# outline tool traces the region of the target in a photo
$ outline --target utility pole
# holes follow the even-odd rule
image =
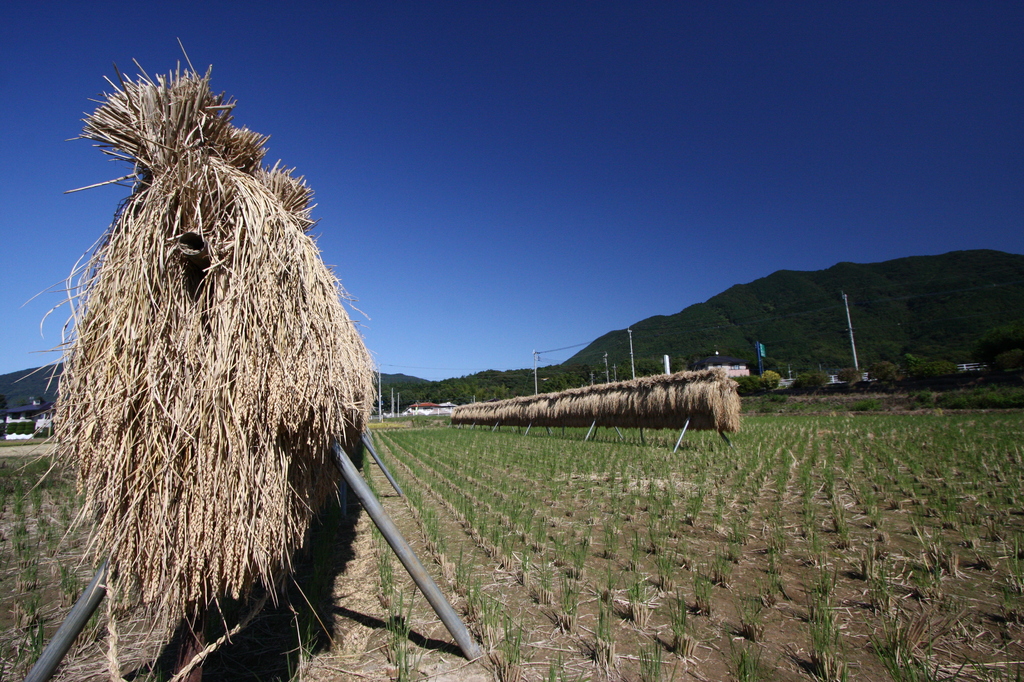
[[[594,373],[592,370],[590,373],[590,385],[593,386],[594,384]]]
[[[379,420],[383,423],[382,398],[382,377],[380,369],[378,367],[378,408]]]
[[[395,394],[394,387],[392,387],[391,390],[391,415],[394,416],[395,412]]]
[[[613,373],[614,381],[618,382],[617,381],[617,365],[613,363],[612,370],[613,368]]]
[[[533,352],[534,366],[535,391],[535,396],[539,393],[537,372],[538,366],[538,352],[534,350]]]
[[[633,349],[632,337],[632,333],[631,328],[626,328],[629,335],[630,354],[632,374],[632,378],[635,379],[635,367]]]
[[[608,357],[608,356],[607,352],[605,352],[604,355],[604,359],[606,379],[606,383],[609,383]]]
[[[848,325],[848,329],[851,347],[854,363],[854,368],[859,372],[859,364],[854,339],[854,331],[853,331],[849,308],[847,295],[843,292],[841,292],[844,303]]]

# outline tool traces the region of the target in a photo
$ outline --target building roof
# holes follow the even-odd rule
[[[37,404],[19,406],[6,409],[7,410],[0,410],[0,415],[8,415],[13,417],[20,414],[31,416],[43,412],[47,411],[53,408],[55,402],[51,401]]]

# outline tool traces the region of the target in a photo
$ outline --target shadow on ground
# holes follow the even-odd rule
[[[250,624],[208,657],[203,667],[203,679],[228,682],[290,680],[296,674],[301,660],[329,648],[336,631],[339,617],[365,617],[337,607],[332,599],[335,580],[353,559],[357,525],[364,512],[354,495],[343,491],[322,509],[311,526],[307,541],[294,558],[295,575],[285,577],[277,592],[277,604],[270,600]],[[205,633],[205,642],[213,642],[225,632],[224,622],[234,624],[266,593],[256,592],[246,601],[222,600],[223,618],[216,608],[211,609]],[[169,679],[179,655],[185,629],[183,625],[161,653],[154,667],[137,670],[129,679]],[[361,451],[352,458],[358,469],[364,464]]]

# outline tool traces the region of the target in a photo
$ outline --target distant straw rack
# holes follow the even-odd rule
[[[661,429],[683,429],[689,420],[689,429],[712,430],[722,433],[738,431],[740,424],[740,402],[736,383],[721,369],[706,370],[662,375],[572,389],[561,392],[519,397],[501,401],[475,403],[454,408],[451,419],[453,425],[568,427],[589,427],[595,424],[602,427]]]

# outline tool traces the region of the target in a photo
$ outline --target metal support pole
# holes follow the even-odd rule
[[[632,334],[631,328],[626,328],[629,335],[630,356],[631,364],[632,378],[635,379],[635,367],[633,351]]]
[[[621,441],[625,441],[624,437],[618,427],[614,427],[614,428],[620,440]]]
[[[363,443],[396,492],[401,497],[405,497],[397,482],[384,464],[376,451],[368,432],[364,432],[361,437]]]
[[[108,564],[106,560],[95,574],[90,583],[76,602],[62,624],[25,678],[25,682],[44,682],[50,678],[106,594],[106,583]]]
[[[844,302],[845,310],[848,323],[848,329],[850,342],[854,364],[854,368],[859,371],[859,363],[854,338],[854,331],[852,327],[852,322],[850,316],[848,301],[847,295],[843,291],[842,298]]]
[[[539,394],[537,368],[538,370],[538,357],[539,355],[537,351],[533,351],[534,365],[534,375],[535,391],[535,395]]]
[[[474,640],[450,604],[425,569],[355,467],[348,455],[336,442],[333,449],[337,464],[344,477],[359,499],[365,509],[436,613],[453,637],[466,658],[472,661],[484,656],[480,647]]]
[[[339,500],[339,504],[343,518],[348,516],[348,491],[349,487],[346,481],[343,478],[339,483],[338,490]]]
[[[531,421],[528,426],[523,436],[528,435],[529,431],[532,426],[532,421]]]
[[[547,428],[547,433],[550,437],[552,434],[551,427],[549,426],[545,428]]]
[[[596,425],[596,419],[592,424],[584,440],[584,442],[588,441],[590,437],[593,432]]]
[[[674,449],[673,448],[673,453],[676,453],[686,432],[687,429],[690,422],[690,418],[688,417],[681,432]]]
[[[500,424],[500,420],[495,423],[494,427],[492,427],[492,433],[497,429],[499,428]]]
[[[729,446],[731,448],[733,447],[732,443],[724,433],[725,432],[719,432],[722,438]]]

